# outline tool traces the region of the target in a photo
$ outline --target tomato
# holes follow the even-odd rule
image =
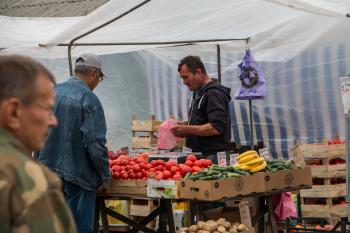
[[[164,179],[163,178],[163,173],[159,173],[158,176],[157,174],[155,178],[158,180]]]
[[[132,169],[133,167],[130,165],[126,165],[126,170],[128,171]]]
[[[153,166],[149,163],[148,162],[145,166],[145,169],[148,170],[151,168],[153,168]]]
[[[192,168],[192,172],[198,172],[202,170],[201,168],[197,166],[193,166]]]
[[[134,161],[130,161],[129,165],[130,164],[131,165],[135,165],[137,163]]]
[[[133,173],[129,173],[130,178],[133,179],[135,178],[135,173],[131,172]]]
[[[192,162],[196,161],[198,159],[194,156],[196,155],[188,155],[186,159],[186,160],[190,160]]]
[[[190,167],[194,166],[193,165],[193,162],[191,160],[187,160],[185,163],[185,165],[189,166]]]
[[[165,168],[166,166],[167,170],[170,170],[172,168],[170,167],[177,166],[177,163],[174,161],[168,161],[166,162],[165,163]]]
[[[202,161],[201,160],[197,160],[194,162],[194,166],[200,167],[204,166],[202,164]]]
[[[161,165],[159,165],[155,168],[159,171],[163,171],[163,168],[165,168]]]
[[[172,178],[175,180],[178,180],[182,178],[183,177],[179,174],[174,174]]]
[[[163,171],[163,178],[166,179],[170,178],[171,176],[171,172],[167,170]]]
[[[155,167],[157,166],[157,160],[152,160],[151,163],[152,166]]]
[[[110,169],[114,172],[120,172],[121,171],[121,167],[117,165],[115,165]]]
[[[164,166],[164,161],[159,159],[157,161],[156,159],[157,165],[161,165]]]
[[[122,159],[121,162],[122,165],[128,165],[129,164],[129,160],[125,159]]]
[[[178,171],[181,170],[176,166],[174,166],[170,168],[171,173],[174,174]]]
[[[115,179],[119,179],[120,177],[120,173],[119,172],[115,172],[114,174],[113,172],[113,178]]]
[[[188,166],[184,165],[186,166],[184,166],[181,168],[180,169],[181,175],[184,176],[189,172],[192,172],[192,168]]]
[[[139,163],[139,165],[141,169],[145,168],[146,164],[142,162],[143,163]]]
[[[150,172],[155,172],[155,167],[154,169],[153,167],[148,170]]]
[[[143,176],[142,172],[138,172],[137,174],[137,178],[141,179]]]
[[[122,179],[128,179],[129,177],[127,173],[123,173],[125,174],[122,174]]]
[[[141,170],[140,166],[137,164],[136,163],[133,167],[133,170],[136,171],[136,172]]]

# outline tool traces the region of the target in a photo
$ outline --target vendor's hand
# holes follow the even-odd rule
[[[107,187],[106,189],[105,185],[102,184],[102,185],[98,187],[97,192],[98,193],[106,193],[107,191]]]
[[[187,135],[187,130],[188,126],[186,125],[176,125],[178,126],[174,126],[171,130],[174,135],[178,137],[183,137]]]

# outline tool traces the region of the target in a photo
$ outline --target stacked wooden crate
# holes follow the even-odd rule
[[[133,149],[152,149],[157,147],[158,138],[157,137],[158,127],[165,121],[156,120],[154,115],[151,115],[150,119],[148,120],[140,120],[136,119],[135,115],[132,116],[131,125],[132,136],[131,147]],[[182,149],[182,148],[185,144],[183,139],[182,139],[175,145],[174,149]]]
[[[301,201],[301,211],[303,217],[322,217],[327,219],[332,225],[339,221],[341,217],[347,217],[347,206],[344,197],[346,194],[346,185],[345,181],[346,171],[344,153],[344,144],[329,145],[325,144],[302,144],[294,147],[293,152],[295,160],[299,165],[310,166],[312,171],[313,181],[312,189],[300,191]]]

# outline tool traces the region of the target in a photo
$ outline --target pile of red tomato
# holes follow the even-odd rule
[[[198,160],[194,155],[190,155],[186,157],[185,164],[179,164],[174,161],[164,161],[159,159],[148,162],[148,153],[142,153],[133,158],[127,155],[121,155],[113,160],[109,160],[110,164],[110,168],[112,175],[114,179],[131,180],[145,180],[148,178],[154,178],[158,180],[178,180],[184,177],[188,173],[192,173],[197,172],[212,165],[212,161],[208,159],[202,159]]]

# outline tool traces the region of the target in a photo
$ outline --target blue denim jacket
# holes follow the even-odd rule
[[[87,190],[94,191],[102,184],[108,185],[110,175],[107,148],[105,147],[106,139],[106,126],[104,112],[101,104],[98,98],[83,81],[76,77],[72,77],[68,80],[56,86],[56,103],[54,108],[54,112],[58,120],[58,126],[52,130],[46,140],[44,148],[38,153],[38,159],[66,181],[71,182]]]

